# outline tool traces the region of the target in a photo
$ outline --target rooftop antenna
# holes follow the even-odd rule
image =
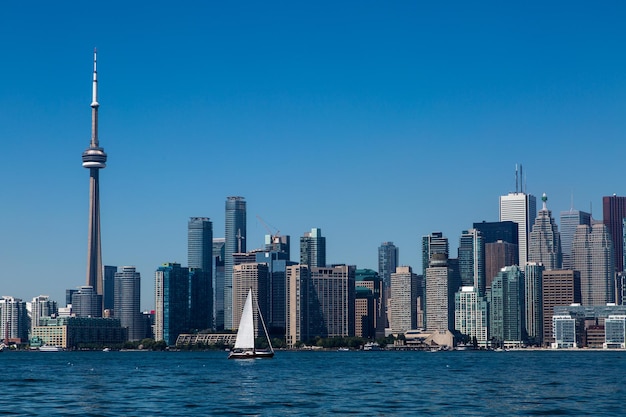
[[[571,201],[570,212],[573,212],[574,210],[574,199],[573,190],[572,188],[571,195]]]
[[[523,182],[524,184],[523,167],[521,163],[520,164],[520,184],[521,192],[523,193],[525,192],[525,188]]]
[[[518,165],[516,162],[515,167],[515,193],[518,193]]]

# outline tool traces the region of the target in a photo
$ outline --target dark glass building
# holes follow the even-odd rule
[[[246,253],[246,202],[244,197],[236,196],[227,197],[225,208],[225,235],[224,258],[224,329],[233,329],[233,307],[232,278],[234,261],[232,255],[234,253]]]
[[[209,218],[203,217],[190,217],[188,224],[188,266],[190,271],[189,278],[190,304],[190,327],[198,330],[213,329],[213,287],[212,283],[213,263],[213,233],[212,224]]]

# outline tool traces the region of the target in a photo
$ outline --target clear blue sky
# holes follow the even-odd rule
[[[142,308],[153,307],[154,270],[163,262],[176,261],[186,265],[187,220],[192,215],[212,218],[215,238],[224,236],[224,200],[229,195],[243,195],[248,203],[248,248],[261,247],[266,230],[256,216],[293,237],[292,252],[297,255],[297,238],[312,227],[320,227],[327,238],[328,261],[377,269],[377,248],[382,241],[393,241],[400,249],[400,262],[420,270],[420,237],[435,230],[443,231],[455,251],[460,233],[478,220],[498,221],[498,197],[515,189],[514,164],[522,162],[528,191],[538,196],[546,192],[553,215],[570,208],[572,193],[576,209],[592,209],[600,219],[602,195],[625,195],[624,168],[626,121],[626,3],[621,1],[491,2],[309,2],[143,2],[32,2],[3,3],[0,15],[1,62],[0,67],[0,294],[28,299],[46,293],[63,305],[65,289],[84,285],[87,247],[88,171],[81,167],[81,155],[90,140],[92,50],[98,47],[100,142],[109,156],[107,168],[101,172],[102,254],[106,265],[135,265],[142,274]]]

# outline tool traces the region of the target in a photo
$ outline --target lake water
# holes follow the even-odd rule
[[[252,416],[339,415],[385,416],[400,415],[474,416],[487,415],[602,415],[613,416],[626,414],[624,403],[626,396],[626,351],[523,351],[497,352],[278,352],[273,360],[227,360],[226,352],[4,352],[0,354],[2,374],[2,390],[0,394],[0,415],[118,416],[185,415],[248,415]]]

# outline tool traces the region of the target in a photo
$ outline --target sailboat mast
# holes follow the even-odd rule
[[[260,309],[258,303],[258,299],[257,301],[257,308],[258,314],[264,330],[268,343],[269,347],[271,352],[274,352],[269,335]]]

